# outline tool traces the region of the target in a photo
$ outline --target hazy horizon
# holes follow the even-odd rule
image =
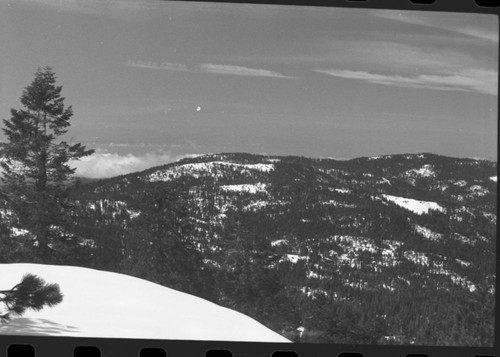
[[[188,154],[181,156],[172,158],[164,162],[157,162],[153,165],[148,167],[141,165],[145,167],[115,175],[110,175],[88,176],[76,174],[74,178],[77,179],[84,179],[93,180],[108,179],[119,176],[124,175],[142,172],[152,168],[159,167],[178,162],[187,158],[193,158],[212,155],[239,154],[251,154],[259,156],[280,157],[288,156],[297,157],[302,157],[308,159],[333,160],[336,161],[346,161],[363,158],[377,157],[375,156],[360,156],[349,158],[327,157],[312,157],[300,155],[273,155],[265,153],[232,152],[220,152],[216,153]],[[433,154],[435,153],[423,152],[416,152],[414,153],[399,153],[380,155],[381,156],[415,155],[424,154]],[[483,161],[488,161],[498,163],[497,160],[492,160],[484,158],[472,157],[451,157],[457,159],[469,159]],[[83,159],[81,164],[77,165],[84,170],[90,170],[85,163],[86,159]],[[95,162],[89,158],[90,165],[95,165]],[[440,156],[449,157],[451,156],[441,155]],[[70,166],[75,167],[74,163]]]
[[[62,87],[66,105],[72,105],[75,112],[67,139],[97,150],[94,155],[77,163],[77,175],[84,177],[111,177],[172,162],[189,155],[228,152],[348,159],[381,155],[428,152],[453,157],[497,160],[498,19],[494,15],[263,5],[156,1],[152,0],[69,1],[47,0],[0,0],[1,44],[3,54],[0,58],[1,80],[0,118],[9,119],[11,108],[21,108],[19,98],[23,90],[32,80],[37,67],[52,66]]]

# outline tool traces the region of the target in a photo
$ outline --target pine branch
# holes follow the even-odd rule
[[[25,274],[20,283],[16,284],[12,289],[0,292],[4,297],[0,299],[0,302],[4,304],[8,311],[2,316],[20,316],[28,309],[38,311],[44,308],[45,306],[52,307],[62,302],[63,296],[58,285],[59,284],[47,284],[44,280],[37,276],[32,274]]]

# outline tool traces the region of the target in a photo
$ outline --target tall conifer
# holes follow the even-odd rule
[[[73,145],[59,138],[67,132],[73,112],[72,107],[63,105],[65,98],[61,96],[62,86],[56,86],[56,75],[49,66],[36,70],[34,81],[24,89],[20,98],[23,108],[18,110],[12,108],[10,120],[3,119],[4,126],[3,131],[8,141],[1,146],[0,153],[2,158],[1,165],[3,172],[1,193],[9,208],[17,219],[17,226],[30,232],[42,257],[47,257],[50,252],[49,245],[60,232],[59,228],[68,218],[67,199],[64,186],[75,170],[68,165],[69,161],[93,154],[93,150],[88,150],[79,143]]]

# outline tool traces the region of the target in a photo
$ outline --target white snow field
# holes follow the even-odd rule
[[[382,196],[387,200],[392,202],[401,207],[420,215],[429,213],[429,210],[435,210],[443,212],[445,211],[444,208],[435,202],[425,201],[421,201],[413,199],[383,194]]]
[[[131,276],[79,267],[32,264],[0,264],[0,290],[9,289],[21,281],[23,274],[30,273],[37,275],[49,283],[58,283],[64,296],[62,303],[51,308],[47,307],[37,312],[28,309],[22,317],[15,317],[7,324],[0,325],[0,334],[15,335],[34,335],[121,338],[222,341],[269,342],[291,342],[250,317],[230,309],[224,308],[209,301]]]

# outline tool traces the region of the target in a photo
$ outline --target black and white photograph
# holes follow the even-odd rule
[[[493,347],[495,342],[499,21],[496,15],[467,13],[156,0],[0,0],[0,325],[0,335],[290,343]]]

